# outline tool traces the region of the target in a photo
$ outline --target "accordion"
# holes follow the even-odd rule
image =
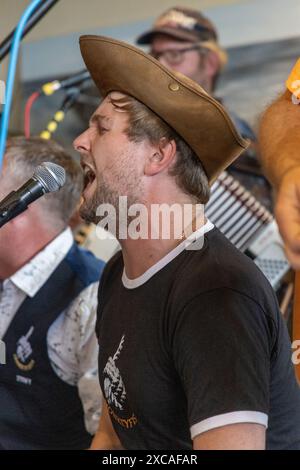
[[[205,208],[205,212],[208,219],[240,250],[252,258],[255,263],[262,271],[267,278],[274,289],[278,288],[282,279],[291,267],[284,253],[283,242],[280,236],[276,222],[272,214],[245,189],[242,185],[226,172],[223,172],[211,187],[211,197]]]

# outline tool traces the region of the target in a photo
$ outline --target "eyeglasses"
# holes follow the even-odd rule
[[[158,60],[162,57],[170,64],[176,65],[182,62],[184,58],[184,54],[189,51],[196,50],[200,51],[204,51],[204,48],[198,45],[195,45],[190,47],[181,49],[167,49],[163,51],[159,52],[154,51],[150,51],[150,55],[156,59],[157,60]]]

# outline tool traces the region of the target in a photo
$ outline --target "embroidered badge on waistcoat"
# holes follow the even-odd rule
[[[35,364],[34,360],[29,358],[31,357],[33,351],[29,339],[35,329],[32,325],[27,333],[27,334],[23,336],[18,340],[16,349],[16,353],[13,354],[14,361],[16,365],[20,370],[25,371],[31,371]]]

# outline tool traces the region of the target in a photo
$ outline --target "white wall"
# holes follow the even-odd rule
[[[40,23],[32,30],[24,44],[23,49],[21,76],[23,80],[28,81],[51,76],[55,77],[59,75],[71,73],[82,68],[83,64],[79,53],[78,38],[81,34],[102,34],[133,42],[135,37],[141,32],[150,26],[155,16],[168,7],[178,3],[182,5],[200,8],[213,20],[219,29],[221,42],[225,47],[229,47],[295,37],[300,35],[300,0],[204,0],[200,1],[186,0],[177,1],[163,0],[101,0],[60,0]],[[27,0],[1,0],[1,12],[0,25],[2,38],[13,27],[23,8],[31,2]]]
[[[58,35],[65,35],[74,32],[96,28],[102,28],[118,26],[127,23],[142,21],[156,16],[158,12],[179,3],[178,4],[200,9],[205,9],[220,5],[237,4],[245,2],[247,0],[182,0],[178,2],[171,0],[87,0],[59,0],[57,4],[53,7],[39,24],[35,26],[27,40],[29,41],[38,40],[47,37],[54,37]],[[1,8],[0,25],[1,37],[4,37],[15,25],[22,12],[31,2],[30,0],[1,0],[0,4]]]

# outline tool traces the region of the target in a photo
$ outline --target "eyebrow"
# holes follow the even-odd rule
[[[103,115],[99,114],[93,114],[89,121],[89,125],[94,124],[92,123],[103,124],[105,121],[108,125],[110,123],[110,119],[107,117]]]

